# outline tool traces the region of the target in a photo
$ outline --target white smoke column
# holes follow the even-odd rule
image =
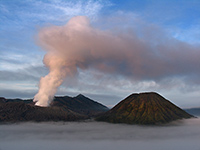
[[[58,87],[62,84],[63,80],[66,76],[67,72],[68,73],[66,60],[60,55],[55,53],[49,53],[45,55],[44,60],[45,65],[49,68],[50,72],[47,76],[41,78],[40,83],[40,88],[38,92],[35,96],[34,98],[34,102],[36,102],[36,105],[41,106],[48,106],[53,99]],[[65,69],[63,68],[64,66],[65,68]]]
[[[87,17],[79,16],[71,19],[65,26],[59,27],[50,27],[42,29],[39,34],[39,39],[40,45],[48,52],[45,56],[43,61],[45,65],[49,68],[49,74],[41,78],[39,86],[39,92],[35,95],[34,100],[38,106],[49,106],[58,88],[62,83],[66,76],[74,76],[77,72],[77,67],[84,69],[87,68],[89,62],[96,59],[100,58],[106,54],[105,50],[110,40],[105,40],[110,38],[108,33],[108,35],[103,32],[94,29],[90,27],[89,20]]]
[[[39,39],[41,43],[42,46],[47,50],[47,54],[45,56],[43,61],[45,65],[49,68],[49,74],[44,77],[40,78],[39,90],[37,94],[35,95],[34,100],[38,106],[45,106],[43,107],[49,106],[49,105],[53,99],[58,87],[61,85],[66,76],[66,75],[71,76],[75,74],[76,72],[76,64],[73,64],[73,58],[69,58],[72,56],[67,57],[69,56],[65,54],[62,54],[69,49],[63,49],[63,43],[65,47],[65,41],[61,40],[66,38],[67,41],[68,33],[68,28],[66,25],[66,29],[64,26],[63,31],[63,32],[58,29],[60,28],[53,28],[55,27],[45,29],[40,31],[39,35]],[[77,20],[75,18],[73,22],[73,20],[67,24],[70,26],[70,24],[75,25]],[[54,32],[66,34],[65,33],[67,34],[62,36],[55,33]],[[83,18],[82,22],[84,22],[86,18]],[[60,38],[55,35],[61,36]],[[50,37],[52,36],[50,35],[54,36],[56,37]]]

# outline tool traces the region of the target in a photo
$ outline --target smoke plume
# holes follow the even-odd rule
[[[200,74],[198,68],[200,53],[195,47],[192,47],[188,44],[171,39],[166,38],[164,42],[158,37],[142,38],[138,36],[131,30],[114,33],[110,31],[96,29],[91,26],[88,18],[83,16],[72,17],[66,25],[62,26],[53,26],[44,28],[39,32],[38,39],[39,43],[47,52],[43,60],[44,64],[49,68],[49,74],[41,78],[38,92],[33,99],[37,106],[48,106],[51,102],[58,88],[63,82],[66,77],[73,77],[78,73],[78,69],[82,69],[82,70],[90,68],[97,70],[104,73],[121,75],[127,77],[137,79],[142,79],[146,80],[151,79],[155,80],[169,76],[185,75],[193,73]],[[188,69],[185,68],[186,65]]]

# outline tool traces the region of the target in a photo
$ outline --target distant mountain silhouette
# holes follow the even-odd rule
[[[133,94],[129,96],[123,100],[110,110],[104,114],[96,118],[97,121],[102,121],[114,123],[118,123],[137,124],[155,124],[166,123],[179,119],[185,118],[189,118],[194,117],[183,110],[173,104],[158,94],[153,92],[149,92],[151,93],[147,93]]]
[[[109,109],[105,106],[86,97],[82,95],[79,95],[75,97],[70,97],[66,96],[62,97],[55,97],[55,99],[51,105],[50,107],[43,107],[35,106],[33,101],[32,100],[10,99],[6,99],[2,97],[0,97],[0,122],[8,122],[29,121],[73,121],[89,119],[91,117],[97,116],[98,115],[108,110]]]
[[[200,108],[191,108],[189,109],[184,109],[186,112],[191,114],[195,116],[200,116]]]
[[[55,97],[55,98],[51,105],[53,106],[57,106],[62,107],[66,109],[68,109],[78,113],[86,115],[90,117],[96,116],[97,115],[103,112],[105,112],[109,110],[107,107],[99,103],[88,98],[81,94],[77,95],[79,96],[73,97],[66,96],[62,97]]]

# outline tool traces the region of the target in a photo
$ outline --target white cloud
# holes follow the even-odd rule
[[[31,67],[36,66],[43,66],[42,62],[43,56],[38,54],[33,55],[33,54],[28,55],[28,54],[25,55],[20,53],[10,52],[1,52],[0,59],[1,59],[0,66],[0,70],[15,71],[22,69],[23,69],[27,68],[31,66]]]
[[[72,17],[74,16],[78,16],[82,15],[84,16],[88,16],[90,19],[95,20],[99,14],[102,8],[107,7],[105,6],[109,6],[112,4],[110,2],[100,1],[91,0],[83,1],[79,0],[75,1],[67,1],[55,0],[53,1],[47,1],[49,2],[41,1],[33,1],[29,4],[34,8],[29,12],[24,12],[22,9],[21,14],[22,15],[24,15],[29,18],[34,18],[42,20],[40,21],[45,21],[49,23],[49,22],[53,23],[57,22],[62,23],[64,23]]]
[[[199,25],[193,25],[190,27],[186,29],[175,28],[169,29],[169,33],[170,31],[171,33],[176,39],[186,42],[193,44],[197,44],[198,47],[200,44],[200,22]]]

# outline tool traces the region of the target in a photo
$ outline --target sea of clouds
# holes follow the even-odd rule
[[[0,150],[34,150],[38,149],[43,150],[88,150],[100,150],[104,149],[115,150],[124,150],[128,149],[143,150],[145,149],[152,150],[200,150],[200,119],[195,117],[194,119],[190,119],[178,121],[162,126],[140,126],[136,125],[116,124],[112,124],[108,123],[91,121],[83,122],[54,122],[32,123],[32,122],[12,124],[0,124]]]

